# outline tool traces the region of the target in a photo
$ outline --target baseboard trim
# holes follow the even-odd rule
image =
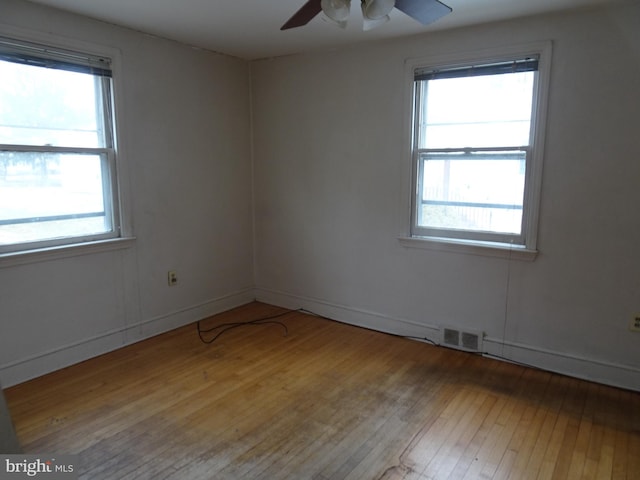
[[[265,303],[294,310],[303,309],[333,320],[352,325],[400,336],[434,340],[438,339],[439,331],[438,326],[428,325],[397,317],[393,317],[364,309],[359,309],[318,299],[291,294],[284,292],[257,287],[255,291],[256,300]]]
[[[17,360],[0,366],[0,378],[5,388],[117,349],[227,310],[246,304],[254,300],[294,310],[303,309],[333,320],[394,335],[429,340],[437,343],[439,338],[439,327],[349,306],[323,300],[260,287],[254,288],[249,287],[204,302],[103,333],[90,338]],[[632,366],[578,356],[521,343],[506,341],[486,336],[483,341],[485,354],[494,358],[498,357],[504,360],[528,365],[545,370],[607,385],[640,392],[640,369]]]
[[[552,372],[610,386],[636,391],[640,391],[640,369],[632,366],[555,351],[531,345],[488,337],[484,337],[485,353],[493,357],[502,357],[506,360],[531,366]]]
[[[0,378],[4,387],[6,388],[120,348],[188,324],[207,317],[254,301],[255,297],[253,286],[211,299],[204,302],[115,329],[72,343],[8,363],[0,365]]]
[[[499,358],[503,360],[527,365],[556,373],[620,388],[636,391],[640,391],[640,369],[632,366],[582,357],[526,344],[506,341],[486,336],[483,340],[484,353],[492,358]],[[256,300],[289,309],[305,309],[333,320],[361,327],[401,336],[423,338],[439,343],[439,326],[424,324],[401,318],[396,318],[375,312],[359,309],[322,300],[264,288],[257,287],[255,291]]]

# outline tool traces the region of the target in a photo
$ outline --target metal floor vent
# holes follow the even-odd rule
[[[441,327],[441,345],[470,352],[482,352],[482,340],[483,336],[481,332],[463,331],[449,327]]]

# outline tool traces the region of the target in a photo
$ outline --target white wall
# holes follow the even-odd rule
[[[396,333],[435,337],[437,326],[443,323],[485,331],[485,350],[550,369],[640,390],[640,334],[627,331],[629,318],[640,311],[640,223],[638,219],[640,166],[637,134],[640,130],[640,6],[525,19],[327,52],[252,62],[252,64],[16,0],[0,0],[0,25],[45,32],[117,48],[122,54],[121,139],[126,166],[124,187],[136,240],[127,248],[22,264],[0,263],[0,379],[5,387],[255,298],[293,308],[302,306],[336,319]],[[404,59],[552,39],[554,47],[537,260],[530,262],[409,248],[397,241],[407,223],[409,168],[403,126],[406,120]],[[180,284],[169,289],[165,277],[168,269],[177,270]],[[255,152],[252,193],[250,148]],[[250,106],[253,110],[253,147],[251,143]]]
[[[640,7],[637,3],[618,10],[586,10],[575,13],[530,18],[333,51],[258,61],[252,64],[255,153],[256,279],[258,299],[291,307],[304,307],[337,319],[397,333],[437,338],[436,326],[447,324],[486,332],[486,351],[546,368],[640,390],[640,334],[628,331],[629,319],[640,310],[640,187],[640,115]],[[553,49],[537,260],[530,262],[403,247],[397,236],[407,233],[409,171],[404,128],[410,107],[404,104],[406,86],[404,64],[406,58],[448,54],[547,40],[553,41]]]
[[[21,1],[0,0],[0,34],[24,29],[115,48],[121,52],[122,66],[119,95],[123,188],[136,240],[126,248],[21,264],[0,260],[0,379],[7,386],[189,322],[253,299],[249,77],[248,63]],[[177,270],[179,284],[173,288],[167,285],[167,270]]]

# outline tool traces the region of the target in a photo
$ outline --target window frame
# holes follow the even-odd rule
[[[512,256],[514,252],[524,259],[533,260],[537,253],[537,237],[542,176],[543,154],[552,47],[551,41],[451,54],[405,59],[405,104],[407,111],[405,126],[406,137],[404,158],[409,159],[409,167],[403,176],[406,182],[403,206],[403,227],[399,239],[404,246],[495,256]],[[467,230],[464,234],[455,236],[449,235],[444,231],[439,235],[418,225],[419,154],[418,144],[416,119],[415,70],[434,69],[445,69],[473,64],[491,64],[528,56],[538,56],[538,70],[534,87],[529,146],[523,146],[527,152],[521,238],[480,234]],[[453,147],[453,151],[465,150]]]
[[[89,253],[129,247],[134,239],[128,206],[127,171],[124,152],[118,139],[124,128],[122,118],[117,114],[121,109],[121,54],[118,49],[45,33],[31,31],[20,28],[0,25],[0,36],[14,41],[19,44],[35,45],[59,52],[76,53],[82,56],[97,58],[106,58],[110,60],[111,77],[107,88],[109,96],[109,102],[99,121],[109,122],[111,127],[106,129],[106,143],[104,147],[46,146],[19,144],[1,144],[0,149],[12,151],[64,153],[96,155],[101,157],[101,166],[103,173],[103,201],[108,197],[110,201],[105,201],[105,213],[111,220],[111,230],[99,234],[82,235],[9,244],[0,247],[0,267]]]

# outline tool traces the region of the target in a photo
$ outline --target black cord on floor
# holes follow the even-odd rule
[[[520,366],[536,370],[543,371],[550,371],[543,368],[522,362],[515,360],[505,356],[485,352],[481,354],[486,357],[493,358],[504,361]]]
[[[438,343],[426,337],[410,336],[395,334],[393,335],[409,339],[422,341],[430,344],[436,346],[440,346]]]
[[[243,322],[235,322],[225,323],[208,328],[205,329],[201,328],[201,321],[197,321],[197,327],[198,335],[201,341],[206,344],[210,344],[216,341],[224,333],[233,329],[249,325],[258,325],[273,324],[280,325],[284,330],[284,336],[288,335],[288,327],[283,322],[273,320],[296,312],[295,309],[277,314]],[[220,329],[222,329],[211,338],[207,339],[204,338],[203,334],[214,332]]]
[[[200,325],[201,321],[197,321],[197,328],[199,337],[202,342],[206,344],[210,344],[216,341],[221,335],[230,330],[244,326],[251,325],[256,325],[273,324],[280,325],[284,330],[284,336],[288,336],[288,329],[285,324],[274,319],[295,313],[301,313],[310,315],[329,320],[329,318],[309,310],[302,308],[294,310],[289,310],[277,314],[243,322],[233,322],[217,325],[207,329],[202,329]],[[545,370],[540,368],[526,363],[520,362],[504,356],[485,352],[465,352],[475,355],[493,358],[509,362],[524,367],[540,370]],[[444,346],[426,337],[410,336],[398,334],[390,334],[398,337],[422,341],[438,347]],[[202,334],[214,332],[219,329],[223,329],[209,339],[205,339]]]

